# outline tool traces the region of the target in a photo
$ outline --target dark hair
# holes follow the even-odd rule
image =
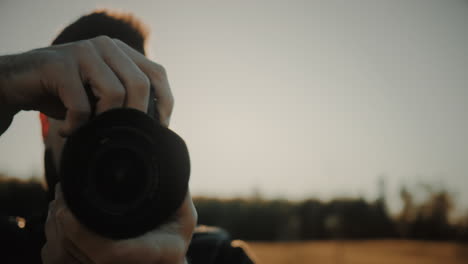
[[[144,45],[145,47],[145,41],[148,35],[148,31],[145,25],[131,14],[127,13],[119,13],[103,10],[99,10],[83,16],[65,28],[63,30],[51,44],[60,44],[82,40],[88,39],[103,35],[113,38],[119,39],[136,50],[145,55]]]

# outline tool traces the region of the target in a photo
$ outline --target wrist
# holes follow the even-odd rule
[[[37,94],[33,93],[41,82],[40,81],[38,73],[36,69],[41,59],[34,50],[24,53],[4,56],[0,56],[0,111],[4,112],[15,113],[21,110],[29,110],[34,109],[33,101],[37,98]]]

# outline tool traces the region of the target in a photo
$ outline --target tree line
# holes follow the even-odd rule
[[[402,213],[392,217],[381,201],[368,202],[361,198],[353,199],[335,199],[327,202],[316,199],[310,199],[298,202],[293,202],[285,200],[238,199],[196,198],[195,202],[199,216],[199,223],[209,225],[219,226],[229,231],[233,237],[251,240],[278,241],[291,240],[357,239],[404,239],[468,241],[468,217],[462,217],[453,222],[449,218],[444,204],[447,193],[438,193],[427,202],[409,209],[405,206]]]
[[[454,205],[450,192],[443,190],[433,190],[428,186],[429,194],[425,201],[416,203],[412,193],[406,188],[401,188],[400,195],[404,206],[397,215],[391,215],[388,211],[384,196],[372,201],[367,201],[361,198],[343,198],[324,201],[317,199],[308,199],[301,201],[290,201],[282,199],[264,199],[260,196],[248,198],[225,199],[205,197],[195,197],[194,201],[199,215],[199,224],[221,227],[230,233],[233,238],[262,241],[311,240],[340,239],[404,239],[468,241],[468,216],[460,217],[453,219],[451,215]],[[47,211],[47,199],[44,187],[36,178],[25,181],[10,178],[0,174],[0,217],[12,219],[17,216],[25,218],[33,218]]]

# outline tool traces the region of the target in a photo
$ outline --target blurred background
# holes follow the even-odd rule
[[[25,1],[1,0],[0,5],[0,55],[17,53],[48,45],[63,27],[97,8],[131,12],[150,27],[149,57],[166,67],[176,103],[170,127],[187,141],[192,161],[191,191],[196,198],[200,224],[221,226],[230,232],[233,237],[250,241],[253,254],[264,263],[400,263],[467,263],[468,250],[461,241],[468,241],[468,118],[468,2],[463,0],[331,1],[108,1]],[[38,112],[23,112],[17,115],[12,126],[0,139],[0,173],[4,183],[0,186],[0,206],[13,207],[12,201],[5,198],[17,189],[38,187],[43,175],[43,149]],[[29,202],[14,208],[31,207]]]

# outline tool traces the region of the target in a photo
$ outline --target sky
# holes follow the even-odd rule
[[[468,118],[468,2],[460,0],[439,0],[281,1],[204,1],[25,1],[1,0],[0,5],[0,55],[23,52],[48,45],[63,27],[97,7],[132,12],[151,28],[149,57],[166,67],[176,103],[170,127],[184,138],[190,150],[192,166],[191,184],[192,194],[228,197],[258,193],[271,198],[303,199],[309,197],[328,199],[339,196],[362,196],[370,200],[377,198],[379,179],[384,179],[389,206],[396,211],[400,205],[398,193],[403,184],[420,191],[419,184],[426,183],[452,191],[459,208],[468,209]],[[22,112],[16,116],[14,123],[0,139],[0,171],[22,178],[41,175],[43,149],[37,112]]]

